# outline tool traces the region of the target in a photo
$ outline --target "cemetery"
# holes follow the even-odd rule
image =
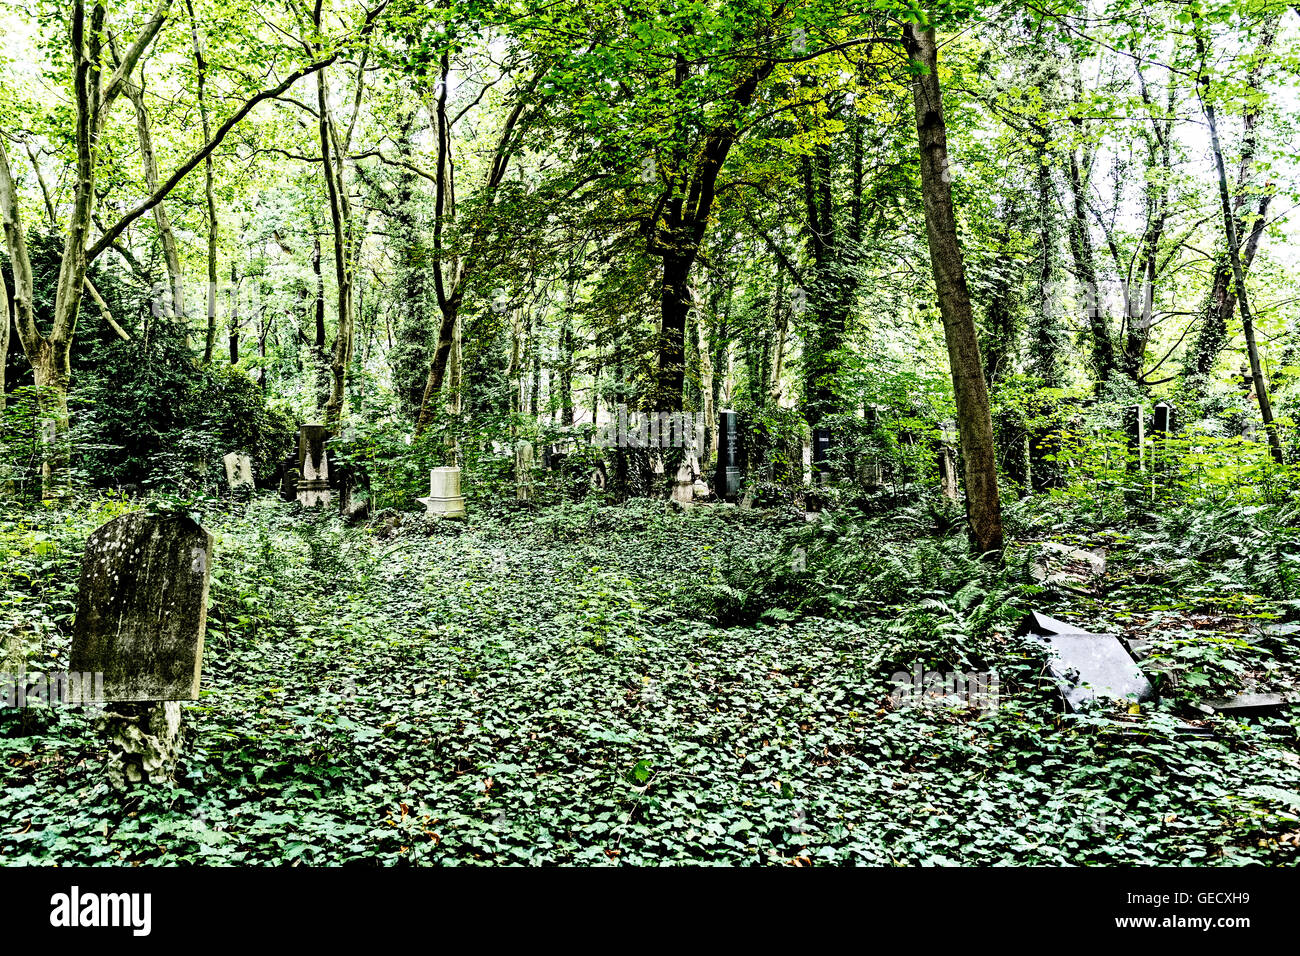
[[[1291,4],[1116,4],[1107,11],[927,4],[474,4],[324,3],[259,8],[70,2],[65,9],[11,13],[0,179],[0,866],[440,866],[444,865],[1295,866],[1300,853],[1300,322],[1291,147],[1300,17]]]

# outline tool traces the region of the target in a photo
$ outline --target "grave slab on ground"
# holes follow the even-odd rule
[[[1076,712],[1085,701],[1100,698],[1145,702],[1154,699],[1154,689],[1116,635],[1091,633],[1076,626],[1032,611],[1024,630],[1048,649],[1048,669],[1055,680],[1068,710]]]

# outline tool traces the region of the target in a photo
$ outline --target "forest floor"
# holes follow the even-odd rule
[[[1106,587],[1054,590],[1034,582],[1029,546],[1001,570],[982,566],[932,527],[935,511],[864,521],[702,507],[683,515],[659,502],[507,509],[435,525],[407,514],[401,528],[352,528],[261,497],[246,505],[210,506],[202,521],[217,535],[201,699],[184,710],[189,735],[178,786],[119,795],[106,785],[101,743],[88,716],[67,710],[0,712],[0,858],[6,864],[433,864],[466,863],[1085,864],[1294,862],[1300,855],[1300,706],[1269,721],[1199,720],[1192,698],[1295,677],[1295,651],[1268,647],[1257,626],[1287,609],[1240,582],[1231,564],[1190,569],[1205,593],[1164,575],[1147,542],[1121,535],[1072,537],[1109,545]],[[130,505],[103,501],[75,509],[0,514],[0,624],[31,635],[30,669],[66,667],[77,567],[86,534]],[[1032,641],[1015,637],[1017,620],[1031,607],[1140,641],[1165,700],[1158,706],[1063,716]],[[997,707],[900,707],[890,698],[892,674],[923,668],[998,669]],[[1065,537],[1042,524],[1022,527],[1022,538]]]

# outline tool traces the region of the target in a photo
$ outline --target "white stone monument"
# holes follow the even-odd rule
[[[466,517],[465,501],[460,491],[461,470],[457,467],[431,468],[430,477],[430,492],[428,497],[416,499],[426,506],[427,514],[443,517]]]

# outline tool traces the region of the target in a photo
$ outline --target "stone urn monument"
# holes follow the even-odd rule
[[[465,502],[460,490],[460,480],[461,472],[458,467],[431,468],[430,479],[430,492],[428,497],[416,499],[426,506],[427,514],[442,517],[462,518],[466,516]]]

